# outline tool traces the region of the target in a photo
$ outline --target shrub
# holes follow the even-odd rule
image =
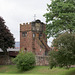
[[[22,50],[17,56],[17,57],[13,59],[13,61],[16,65],[18,69],[23,70],[28,70],[34,67],[35,61],[35,57],[33,53],[31,52],[25,52]]]

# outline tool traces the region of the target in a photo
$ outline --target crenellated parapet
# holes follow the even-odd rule
[[[20,24],[20,31],[30,31],[31,29],[31,21],[30,23],[26,23]]]
[[[29,22],[21,24],[19,25],[21,26],[25,26],[23,25],[27,26],[25,25],[31,25],[31,22],[27,23]]]

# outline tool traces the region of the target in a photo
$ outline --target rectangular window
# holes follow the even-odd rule
[[[22,32],[22,36],[25,37],[27,36],[27,32]]]

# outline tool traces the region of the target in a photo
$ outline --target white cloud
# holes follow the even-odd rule
[[[15,38],[17,38],[14,40],[19,41],[19,35],[20,37],[19,30],[20,32],[19,27],[19,25],[20,23],[29,22],[33,21],[34,17],[33,17],[35,13],[36,15],[36,19],[40,19],[41,21],[45,22],[45,18],[43,16],[44,13],[46,13],[47,3],[50,3],[50,0],[0,0],[0,17],[1,15],[4,19],[6,23],[6,24],[9,28],[12,33],[12,35],[13,33]]]

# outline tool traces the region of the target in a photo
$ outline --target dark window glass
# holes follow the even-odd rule
[[[39,40],[42,36],[42,33],[39,34]]]
[[[27,36],[27,32],[22,32],[22,36],[25,37]]]

